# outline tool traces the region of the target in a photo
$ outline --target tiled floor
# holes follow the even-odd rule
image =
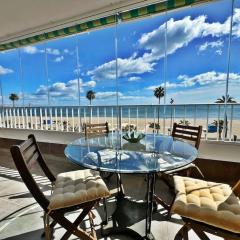
[[[16,170],[12,161],[9,151],[5,149],[0,149],[0,216],[0,239],[11,240],[25,240],[29,239],[33,240],[42,239],[41,235],[43,232],[42,210],[34,200],[27,190]],[[182,222],[179,216],[174,216],[170,222],[164,217],[160,208],[159,208],[157,213],[153,215],[152,230],[156,240],[173,240],[176,233],[181,226]],[[123,175],[123,183],[125,187],[126,195],[130,196],[132,200],[141,200],[145,198],[146,183],[144,180],[145,176]],[[50,155],[51,156],[45,156],[49,166],[55,174],[65,171],[74,170],[78,168],[63,158]],[[101,223],[103,215],[103,207],[99,206],[94,211],[97,217],[96,217],[95,221],[98,238],[103,240],[114,239],[126,240],[131,238],[124,236],[119,236],[101,237]],[[40,185],[47,191],[49,190],[48,183],[39,170],[35,168],[34,173]],[[141,220],[132,226],[136,231],[143,234],[144,231],[145,221]],[[115,204],[115,198],[113,197],[108,200],[108,207],[109,213],[113,212]],[[60,238],[64,231],[60,226],[57,226],[54,235],[56,240]],[[191,232],[190,239],[197,240],[197,236]],[[109,184],[111,188],[115,182],[113,177]],[[68,217],[72,219],[77,216],[75,212]],[[85,225],[88,228],[88,222],[86,218]],[[157,186],[158,191],[164,191],[161,187],[161,189]],[[220,238],[213,237],[211,239],[218,239]],[[72,236],[71,239],[75,239],[77,238]]]

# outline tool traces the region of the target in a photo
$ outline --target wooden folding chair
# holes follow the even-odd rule
[[[174,179],[176,191],[176,197],[171,207],[171,212],[179,214],[185,223],[175,236],[175,240],[189,240],[188,232],[192,229],[201,240],[210,240],[209,236],[205,233],[209,233],[227,240],[240,240],[240,181],[232,188],[227,184],[208,182],[185,177],[175,176]]]
[[[62,173],[55,177],[48,167],[40,151],[35,138],[34,135],[29,135],[28,140],[24,141],[20,146],[16,145],[11,147],[11,153],[16,166],[25,184],[35,199],[44,210],[44,226],[46,239],[50,239],[54,227],[57,223],[67,230],[61,239],[68,239],[73,234],[79,238],[85,240],[96,240],[96,235],[93,224],[93,217],[91,210],[97,202],[106,197],[109,196],[109,192],[105,184],[101,178],[97,173],[90,170],[82,170]],[[47,198],[39,187],[30,171],[31,169],[36,163],[39,164],[45,174],[53,186],[50,199]],[[78,227],[83,220],[88,214],[91,227],[91,233],[88,233],[84,230]],[[79,216],[74,222],[69,221],[65,216],[65,214],[77,210],[82,210]],[[50,219],[54,220],[50,224]]]
[[[188,141],[191,144],[197,149],[198,149],[200,144],[202,131],[202,126],[197,126],[199,127],[193,126],[182,125],[180,124],[174,123],[173,128],[172,135],[173,139],[180,139]],[[203,179],[204,177],[200,169],[193,163],[192,163],[182,167],[174,170],[170,170],[163,173],[159,173],[158,175],[163,182],[166,183],[169,188],[172,189],[174,188],[173,177],[173,175],[189,176]],[[171,202],[169,202],[165,201],[163,197],[158,195],[155,195],[155,199],[157,203],[162,205],[168,212],[168,217],[170,217],[170,214]]]
[[[92,136],[97,135],[105,134],[109,133],[109,129],[108,122],[104,123],[100,123],[96,124],[85,123],[84,125],[85,137],[88,138],[88,136]]]

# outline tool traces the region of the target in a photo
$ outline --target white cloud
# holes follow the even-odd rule
[[[226,73],[211,71],[209,72],[202,73],[191,77],[187,75],[179,75],[177,79],[178,79],[178,82],[174,83],[167,81],[166,84],[166,88],[168,89],[183,88],[187,88],[192,87],[196,85],[202,86],[211,85],[213,86],[218,85],[218,86],[226,84],[227,75]],[[235,84],[240,84],[240,74],[238,73],[230,73],[229,76],[229,83],[232,87]],[[159,85],[155,85],[144,88],[147,90],[153,91],[155,88],[159,87]],[[160,86],[165,87],[165,83],[161,83]]]
[[[66,48],[63,50],[63,54],[68,55],[74,55],[75,51],[74,50],[70,50]]]
[[[215,51],[216,54],[221,55],[222,55],[222,52],[224,52],[220,49],[219,49]]]
[[[203,44],[199,46],[199,52],[201,52],[205,51],[209,48],[216,49],[216,51],[215,52],[220,55],[222,54],[222,52],[221,48],[223,47],[223,43],[225,42],[218,40],[217,41],[207,42],[206,42]]]
[[[72,98],[76,99],[78,94],[78,81],[76,78],[65,83],[63,82],[56,82],[49,86],[44,85],[40,85],[39,87],[34,94],[36,96],[46,96],[48,93],[49,90],[51,96],[55,97],[59,97]],[[84,87],[92,88],[95,87],[96,83],[96,82],[93,81],[83,82],[81,78],[79,81],[80,91],[81,92],[83,92]]]
[[[207,16],[201,15],[195,18],[187,16],[180,20],[174,20],[172,17],[167,23],[167,54],[169,55],[174,53],[179,49],[186,46],[195,39],[209,36],[214,37],[221,37],[229,34],[230,20],[230,16],[223,22],[207,22]],[[139,45],[145,52],[142,56],[138,56],[135,52],[131,57],[123,59],[121,58],[118,59],[118,65],[119,77],[127,77],[133,74],[138,75],[154,71],[154,67],[157,61],[164,57],[165,53],[165,31],[166,27],[164,23],[154,30],[150,32],[143,34],[138,41]],[[88,71],[88,75],[92,77],[93,80],[98,80],[115,79],[115,69],[116,65],[115,60],[103,64],[96,67],[92,70]],[[233,20],[233,37],[240,37],[240,9],[235,9]],[[215,54],[222,54],[221,50],[217,49]],[[212,43],[208,46],[214,47],[214,43]],[[216,41],[219,46],[223,43]]]
[[[66,54],[69,54],[71,52],[67,49],[65,49],[62,51]]]
[[[140,77],[132,76],[134,77],[131,77],[127,80],[130,81],[138,81],[142,78]]]
[[[184,104],[189,103],[189,99],[191,99],[191,103],[197,103],[195,104],[204,103],[214,103],[218,97],[219,98],[222,95],[224,95],[225,89],[224,87],[220,87],[219,86],[218,91],[213,91],[213,89],[206,86],[205,86],[203,87],[202,87],[194,89],[185,89],[181,91],[177,91],[172,93],[168,92],[167,98],[167,102],[169,102],[171,97],[172,98],[173,98],[175,103],[178,104]]]
[[[40,51],[36,48],[38,47],[32,46],[27,46],[22,48],[24,53],[31,54],[35,54],[39,52]]]
[[[142,99],[140,100],[144,99],[147,100],[148,98],[149,97],[143,96],[135,96],[129,95],[131,96],[127,95],[129,96],[124,95],[122,96],[120,96],[120,100],[138,100]],[[137,104],[139,104],[138,102]]]
[[[154,85],[144,88],[147,90],[151,90],[152,91],[156,88],[160,86],[158,85]]]
[[[168,89],[172,88],[176,88],[180,86],[180,84],[176,83],[172,83],[168,81],[166,82],[166,88]],[[163,83],[159,84],[161,85],[155,85],[144,88],[147,90],[151,90],[152,91],[156,88],[160,86],[163,87],[165,87],[165,84]]]
[[[175,21],[172,17],[167,23],[167,54],[173,54],[179,49],[187,45],[195,39],[208,36],[217,37],[225,36],[229,34],[230,18],[228,18],[224,23],[216,22],[211,23],[207,22],[207,16],[202,15],[192,19],[189,15],[180,20]],[[143,34],[139,41],[140,46],[145,49],[149,51],[142,56],[149,61],[154,61],[158,60],[164,56],[165,46],[165,24],[163,24],[158,28],[151,32]],[[240,33],[239,29],[240,25],[240,9],[236,9],[234,15],[234,27],[233,35],[236,37],[240,37]],[[203,45],[200,50],[204,50],[208,47],[214,48],[223,46],[223,42],[219,40],[214,42],[208,43],[208,42]]]
[[[86,86],[92,88],[96,86],[96,82],[94,81],[89,81],[87,82],[82,84],[82,86]]]
[[[240,24],[240,10],[239,8],[235,8],[234,10],[233,21],[233,36],[238,37],[240,37],[240,26],[239,28]]]
[[[51,55],[55,55],[54,56],[60,55],[60,53],[59,49],[47,48],[46,49],[47,53]]]
[[[47,95],[48,89],[48,87],[44,85],[40,85],[36,91],[35,95],[41,96],[42,95]]]
[[[168,81],[166,83],[166,88],[168,89],[173,88],[177,88],[179,84],[175,83],[172,83]],[[165,87],[165,84],[163,83],[160,85],[163,87]]]
[[[32,54],[30,55],[34,54],[39,53],[44,53],[45,51],[45,50],[40,50],[35,46],[27,46],[22,48],[23,52],[27,54]],[[46,48],[46,50],[46,51],[49,55],[53,55],[55,56],[60,55],[60,53],[59,49],[50,48]]]
[[[117,95],[117,93],[113,91],[114,92],[109,91],[107,92],[96,92],[96,99],[106,99],[114,97],[118,96]],[[121,96],[122,96],[122,93],[119,92],[118,95]]]
[[[140,57],[136,59],[133,55],[132,57],[126,59],[118,58],[118,76],[121,77],[126,77],[130,75],[131,74],[141,74],[147,72],[151,72],[154,70],[153,67],[156,63],[151,63],[144,61],[144,59]],[[112,80],[116,79],[116,62],[117,61],[113,60],[111,61],[103,64],[90,71],[87,72],[87,75],[92,77],[92,80]]]
[[[225,94],[225,87],[224,85],[220,85],[215,88],[207,86],[202,86],[198,88],[194,89],[185,89],[181,91],[172,92],[168,92],[167,98],[167,102],[169,102],[171,97],[172,98],[173,98],[176,104],[185,104],[190,102],[194,104],[205,103],[214,103],[216,100],[218,98]],[[239,102],[239,92],[240,88],[238,83],[238,87],[232,87],[230,86],[229,92],[232,97]]]
[[[209,72],[203,73],[190,77],[186,75],[182,75],[178,76],[178,80],[181,81],[178,86],[190,87],[195,85],[198,84],[204,86],[202,85],[217,84],[224,84],[226,83],[227,75],[226,73],[211,71]],[[240,74],[236,73],[230,73],[229,76],[229,81],[235,83],[237,82],[240,83]]]
[[[0,66],[0,75],[3,75],[13,73],[13,70],[9,68],[6,68],[1,65]]]
[[[58,56],[60,57],[56,57],[54,61],[54,62],[58,63],[63,61],[64,60],[64,56]]]
[[[167,22],[167,54],[173,54],[179,49],[187,45],[196,38],[201,36],[202,31],[202,27],[205,22],[206,18],[205,16],[200,16],[194,19],[189,16],[184,18],[176,21],[172,18]],[[160,59],[164,57],[165,53],[165,31],[166,27],[164,23],[156,29],[151,32],[143,34],[139,41],[140,46],[149,51],[143,55],[143,59],[144,58],[149,61],[155,61]]]

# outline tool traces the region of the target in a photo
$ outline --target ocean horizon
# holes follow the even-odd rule
[[[31,116],[46,117],[44,116],[51,117],[59,116],[66,117],[79,117],[77,116],[86,117],[117,117],[119,113],[122,118],[158,118],[158,110],[159,112],[159,117],[162,118],[193,119],[194,118],[198,119],[201,118],[206,119],[207,117],[213,119],[224,119],[224,104],[220,105],[212,104],[214,105],[204,104],[195,105],[154,105],[150,105],[142,106],[144,105],[135,106],[128,105],[118,106],[63,106],[41,107],[15,107],[15,115],[13,108],[9,107],[5,107],[0,110],[1,115],[6,115],[6,111],[9,116],[21,116],[26,115]],[[227,110],[227,114],[231,119],[236,120],[240,120],[240,104],[236,104],[232,105],[228,105]]]

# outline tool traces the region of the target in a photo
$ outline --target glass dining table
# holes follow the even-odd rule
[[[154,194],[156,177],[157,173],[177,169],[189,164],[197,158],[198,153],[197,149],[188,143],[180,140],[174,140],[171,136],[156,134],[146,134],[144,138],[137,143],[131,143],[124,139],[122,132],[111,132],[105,135],[96,136],[89,138],[82,137],[67,145],[65,149],[65,154],[68,159],[74,163],[82,167],[95,170],[102,172],[122,174],[145,174],[147,181],[147,196],[145,218],[146,218],[145,227],[145,236],[134,237],[137,239],[154,239],[154,237],[151,233],[151,228]]]

